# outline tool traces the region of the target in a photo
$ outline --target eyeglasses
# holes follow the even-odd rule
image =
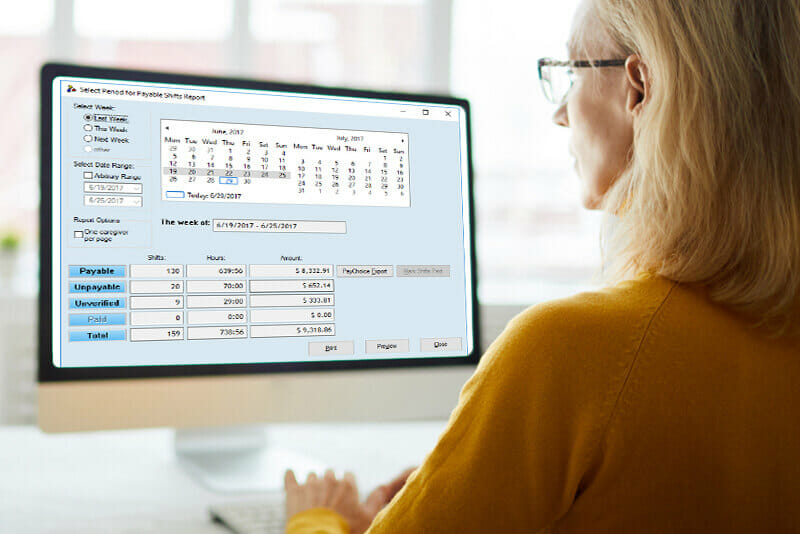
[[[574,68],[625,66],[626,59],[590,60],[572,60],[562,61],[549,58],[540,58],[538,62],[538,74],[543,92],[548,101],[554,104],[559,104],[563,102],[572,86],[574,79]]]

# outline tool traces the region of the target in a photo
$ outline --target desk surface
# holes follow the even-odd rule
[[[0,532],[133,532],[218,533],[227,531],[209,522],[207,506],[217,502],[258,499],[259,494],[231,495],[213,493],[196,483],[177,463],[173,448],[173,431],[165,429],[51,435],[44,434],[35,427],[0,427]],[[407,423],[274,425],[269,427],[270,443],[314,455],[321,461],[337,470],[353,470],[362,492],[389,480],[408,466],[418,465],[432,448],[445,425],[444,421]],[[325,443],[325,450],[318,449],[318,443]]]

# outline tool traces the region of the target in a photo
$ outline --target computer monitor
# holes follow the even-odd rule
[[[182,428],[292,421],[372,421],[445,417],[456,404],[457,394],[479,358],[468,102],[450,97],[379,92],[56,64],[47,64],[41,71],[41,265],[39,383],[39,426],[48,432],[164,426]],[[177,448],[193,467],[217,476],[218,487],[243,487],[226,476],[237,469],[259,488],[267,475],[236,458],[223,461],[197,443],[183,440]],[[239,452],[252,449],[264,464],[259,438],[254,445],[247,435],[231,447]],[[293,460],[270,457],[271,486],[277,475]],[[212,439],[209,450],[226,449]]]

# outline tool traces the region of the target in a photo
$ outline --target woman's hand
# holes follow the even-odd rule
[[[355,479],[352,473],[347,472],[341,480],[337,479],[331,469],[327,470],[323,478],[319,478],[313,473],[309,474],[304,485],[298,483],[293,472],[289,469],[285,475],[286,505],[286,519],[302,511],[318,507],[329,508],[343,516],[349,524],[352,534],[361,534],[365,532],[377,514],[401,489],[415,468],[409,468],[387,484],[379,486],[368,496],[364,503],[360,503]]]

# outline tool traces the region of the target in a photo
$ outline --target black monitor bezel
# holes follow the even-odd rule
[[[467,100],[444,95],[387,92],[301,84],[292,84],[236,78],[228,78],[55,63],[47,63],[41,69],[40,148],[41,180],[40,225],[40,263],[38,375],[39,382],[52,382],[115,379],[185,377],[220,375],[237,375],[402,368],[416,368],[450,366],[474,366],[480,358],[479,320],[477,294],[477,271],[475,239],[475,221],[469,104]],[[466,356],[347,361],[263,363],[143,366],[85,367],[73,368],[55,367],[52,360],[52,158],[52,84],[55,78],[62,76],[222,87],[410,101],[460,106],[465,113],[467,141],[469,228],[471,246],[468,255],[471,265],[472,291],[473,351]]]

